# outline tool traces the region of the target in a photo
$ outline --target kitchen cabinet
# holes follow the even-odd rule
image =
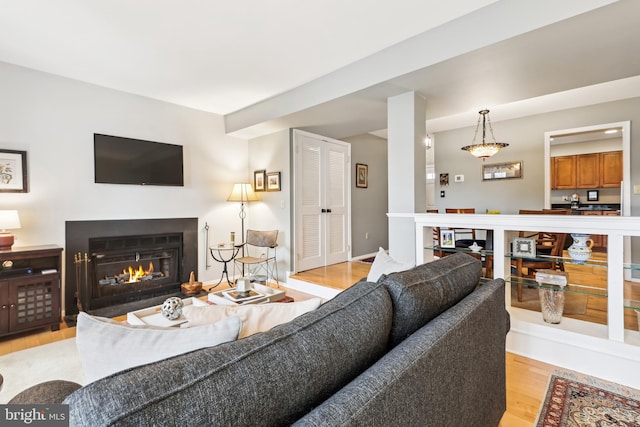
[[[601,168],[600,176],[601,180],[600,183],[600,187],[605,188],[620,188],[622,179],[623,179],[622,164],[623,155],[622,151],[615,151],[611,152],[600,153],[600,170]]]
[[[61,317],[60,302],[61,286],[60,282],[61,260],[62,248],[52,245],[45,246],[33,246],[5,251],[0,251],[0,293],[0,336],[48,326],[53,330],[59,330]]]
[[[552,189],[576,189],[576,163],[577,159],[576,156],[561,156],[552,158]]]
[[[612,152],[607,152],[555,157],[551,157],[551,189],[556,190],[574,189],[613,188],[619,188],[622,180],[622,151],[614,151]]]
[[[576,188],[599,188],[600,178],[600,157],[599,153],[593,153],[576,156]]]

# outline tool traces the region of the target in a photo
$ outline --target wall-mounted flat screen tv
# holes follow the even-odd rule
[[[183,186],[183,147],[179,145],[141,140],[100,134],[94,134],[94,149],[95,183],[172,186]]]

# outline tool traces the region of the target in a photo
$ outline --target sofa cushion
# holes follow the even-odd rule
[[[236,339],[242,326],[240,319],[236,317],[229,317],[217,323],[197,328],[157,328],[142,326],[131,326],[105,318],[94,316],[82,312],[77,316],[76,341],[87,381],[91,382],[111,374],[131,367],[153,362],[200,348],[212,346]]]
[[[480,261],[468,255],[461,253],[457,253],[438,260],[421,265],[409,270],[381,276],[379,282],[384,284],[388,289],[392,299],[394,308],[393,325],[390,341],[391,346],[396,345],[432,319],[454,305],[472,291],[478,283],[481,276],[482,266]]]
[[[196,306],[191,305],[184,307],[183,314],[188,321],[190,327],[199,326],[214,323],[228,317],[235,316],[240,318],[242,322],[242,327],[239,338],[243,338],[258,332],[264,332],[280,324],[288,322],[300,315],[318,308],[321,302],[321,298],[311,298],[300,302],[284,303],[254,304],[235,306],[222,306],[218,305]]]
[[[322,402],[370,366],[386,352],[391,325],[392,305],[388,291],[380,284],[360,282],[314,310],[265,332],[255,334],[243,339],[200,350],[122,372],[92,383],[75,392],[64,401],[70,405],[70,425],[191,425],[250,426],[289,425]]]
[[[414,267],[414,264],[410,263],[401,263],[395,260],[380,246],[379,250],[375,257],[367,277],[367,281],[371,282],[375,282],[379,279],[381,275],[396,272],[403,271]]]

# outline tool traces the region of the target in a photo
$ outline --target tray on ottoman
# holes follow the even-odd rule
[[[236,288],[232,288],[209,293],[208,298],[209,301],[215,304],[232,306],[248,304],[255,304],[273,302],[277,302],[285,298],[285,291],[283,290],[273,288],[255,283],[252,284],[252,289],[261,294],[262,296],[244,301],[237,302],[225,297],[225,293],[233,292]]]
[[[164,317],[161,312],[162,305],[158,305],[156,306],[150,307],[127,313],[127,323],[131,325],[146,325],[166,327],[180,326],[188,321],[183,314],[178,319],[170,320]],[[207,305],[207,302],[193,297],[182,299],[184,306],[190,305],[199,306]]]

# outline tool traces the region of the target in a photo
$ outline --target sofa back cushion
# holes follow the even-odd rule
[[[392,321],[392,303],[388,292],[382,284],[360,282],[341,293],[315,310],[302,315],[290,322],[236,341],[196,351],[118,373],[90,384],[75,392],[64,401],[70,405],[70,421],[72,425],[215,425],[252,426],[289,425],[325,400],[370,366],[386,352]]]
[[[468,255],[461,253],[457,253],[438,260],[421,265],[409,270],[381,276],[378,282],[384,284],[390,293],[394,309],[392,330],[389,344],[393,347],[441,313],[454,305],[472,291],[477,285],[481,276],[482,265],[480,261]]]

